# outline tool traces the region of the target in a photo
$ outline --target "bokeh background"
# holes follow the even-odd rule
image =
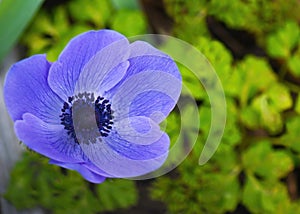
[[[0,5],[0,55],[1,61],[0,104],[0,194],[1,198],[0,213],[97,213],[113,214],[138,213],[174,214],[181,213],[189,214],[214,213],[292,213],[300,213],[300,26],[300,0],[186,0],[25,0],[1,0]],[[191,91],[198,105],[201,125],[198,139],[193,150],[180,166],[171,172],[159,178],[142,181],[111,179],[99,185],[88,183],[76,172],[64,170],[57,166],[49,165],[46,158],[22,148],[14,136],[11,122],[6,113],[3,101],[3,80],[9,66],[18,60],[37,53],[47,53],[47,58],[54,62],[63,48],[71,38],[84,31],[103,28],[113,29],[127,36],[150,33],[167,34],[183,40],[193,45],[207,57],[215,69],[222,83],[226,95],[227,107],[227,123],[222,141],[216,153],[208,163],[203,166],[198,166],[198,159],[210,127],[210,105],[209,100],[199,80],[184,66],[178,65],[183,77],[183,82]],[[180,129],[180,118],[176,108],[167,119],[167,131],[174,142]],[[189,143],[189,130],[186,130],[184,142]],[[190,123],[195,121],[187,116]]]

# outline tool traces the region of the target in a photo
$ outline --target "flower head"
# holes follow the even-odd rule
[[[91,182],[98,183],[104,181],[106,177],[114,177],[123,178],[143,175],[159,168],[167,158],[169,147],[169,139],[166,133],[160,130],[159,125],[176,105],[181,89],[181,77],[176,65],[170,57],[145,42],[139,41],[131,43],[122,35],[114,31],[108,30],[86,32],[72,39],[62,52],[57,61],[52,63],[48,62],[45,55],[36,55],[18,62],[11,67],[5,80],[4,93],[6,105],[9,113],[15,124],[15,131],[18,138],[31,149],[49,158],[51,163],[69,169],[78,171],[84,178]]]

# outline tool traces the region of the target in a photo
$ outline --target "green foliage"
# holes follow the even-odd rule
[[[19,209],[31,208],[36,206],[40,206],[46,210],[50,210],[54,213],[93,213],[105,211],[111,211],[117,209],[130,207],[137,202],[137,192],[133,181],[127,180],[121,180],[115,179],[106,181],[102,184],[97,185],[88,183],[75,171],[63,171],[60,167],[53,165],[49,165],[47,159],[32,152],[26,152],[21,162],[17,164],[12,173],[12,180],[4,197],[9,200]],[[120,197],[120,195],[126,195],[126,197]]]
[[[259,40],[264,41],[264,35],[273,31],[284,24],[288,20],[296,20],[300,18],[299,10],[300,6],[297,0],[290,0],[288,4],[283,0],[274,1],[272,0],[258,0],[244,1],[240,0],[236,1],[224,0],[226,1],[210,0],[192,0],[188,1],[178,0],[164,0],[169,15],[173,17],[176,22],[175,31],[180,38],[184,38],[190,41],[192,40],[192,32],[197,35],[207,31],[205,28],[205,19],[207,16],[211,16],[223,22],[228,26],[237,29],[243,29],[251,32],[257,35]],[[180,33],[183,29],[185,33]]]
[[[121,0],[111,0],[112,4],[118,9],[138,9],[139,5],[138,6],[138,1],[136,0],[125,0],[127,1]]]
[[[244,152],[242,157],[244,166],[248,174],[254,174],[260,177],[269,181],[276,180],[285,177],[293,168],[293,161],[289,155],[286,151],[277,151],[273,149],[271,143],[267,141],[259,141],[254,144]]]
[[[134,10],[120,10],[116,12],[116,14],[112,17],[111,22],[111,27],[115,30],[119,32],[128,37],[143,34],[146,32],[146,21],[144,15],[140,12],[142,11]]]
[[[288,119],[286,123],[286,133],[279,138],[277,142],[280,146],[281,145],[285,146],[289,148],[293,151],[295,151],[298,153],[300,153],[300,148],[299,137],[298,133],[300,132],[300,121],[297,115]]]
[[[299,115],[300,113],[300,94],[299,92],[295,106],[295,110]]]
[[[288,59],[288,67],[293,74],[297,77],[300,77],[300,54],[298,50],[295,54],[289,58]]]
[[[192,152],[175,173],[157,179],[152,189],[152,197],[157,200],[163,200],[167,205],[169,213],[223,213],[234,211],[239,203],[252,213],[294,213],[300,210],[299,199],[295,201],[291,200],[286,179],[300,163],[300,146],[298,134],[300,130],[300,87],[295,83],[299,83],[300,60],[299,35],[299,3],[293,1],[287,4],[283,1],[262,1],[258,0],[250,1],[197,1],[165,0],[167,11],[175,22],[174,34],[197,47],[208,59],[213,66],[221,81],[225,92],[227,104],[227,122],[222,141],[216,153],[208,163],[203,166],[196,166],[200,154],[202,150],[211,125],[211,111],[209,101],[203,88],[195,77],[187,71],[185,67],[179,66],[183,76],[183,82],[190,90],[195,98],[201,103],[199,107],[200,123],[200,135]],[[266,58],[261,58],[248,54],[240,60],[234,59],[229,51],[220,41],[212,39],[208,34],[206,18],[211,16],[233,28],[246,30],[252,33],[259,44],[263,46],[268,54]],[[275,71],[274,64],[270,65],[270,58],[275,61],[277,66]],[[291,79],[291,75],[296,78]]]
[[[166,202],[170,213],[211,213],[222,213],[226,211],[234,210],[239,200],[240,194],[240,186],[238,180],[239,167],[237,165],[237,160],[234,151],[228,146],[224,144],[220,146],[220,148],[214,156],[212,162],[215,164],[210,164],[200,167],[195,167],[198,161],[197,159],[200,153],[193,153],[185,160],[183,164],[179,166],[178,170],[180,174],[174,178],[170,177],[163,177],[159,178],[157,183],[155,183],[152,193],[152,197],[156,199],[160,199]],[[201,147],[202,137],[197,143],[195,147]]]
[[[24,44],[27,44],[29,49],[29,55],[41,53],[47,53],[47,58],[51,61],[55,61],[60,53],[71,38],[78,34],[90,29],[90,27],[80,23],[72,28],[69,21],[68,14],[66,8],[62,7],[55,8],[53,13],[49,13],[45,11],[41,11],[38,15],[28,32],[23,39]]]
[[[112,7],[109,1],[106,0],[102,1],[93,0],[89,1],[89,5],[84,1],[80,0],[70,1],[69,9],[70,15],[75,22],[76,20],[76,23],[89,23],[89,22],[99,28],[105,26],[110,17],[112,11]]]
[[[293,204],[290,202],[289,197],[287,191],[285,187],[282,183],[273,181],[261,181],[250,175],[247,179],[243,193],[243,204],[253,213],[294,213],[299,212],[299,205]]]
[[[55,61],[62,50],[71,38],[85,31],[93,29],[109,28],[114,29],[127,36],[132,36],[145,33],[146,29],[146,22],[144,17],[140,10],[134,9],[129,9],[115,10],[110,0],[91,0],[88,5],[84,0],[74,0],[65,5],[58,6],[50,10],[42,10],[37,16],[32,25],[23,38],[23,42],[28,48],[28,54],[31,55],[39,53],[47,53],[48,60]]]
[[[300,78],[300,29],[298,23],[295,21],[289,21],[272,33],[267,37],[267,50],[270,56],[285,61],[281,69],[284,73],[289,72],[296,77]]]
[[[194,73],[187,68],[179,63],[177,63],[177,65],[181,72],[182,76],[183,82],[185,82],[186,88],[185,86],[182,90],[182,94],[186,95],[190,95],[190,94],[197,99],[205,98],[206,95],[202,85],[201,84],[201,83],[197,78]]]
[[[295,22],[287,22],[283,27],[278,29],[275,33],[270,35],[267,39],[267,50],[271,57],[279,57],[286,58],[290,56],[292,50],[297,44],[300,35],[300,31],[297,23]]]

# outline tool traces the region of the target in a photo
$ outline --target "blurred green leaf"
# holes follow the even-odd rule
[[[237,79],[233,77],[233,70],[231,66],[233,59],[230,53],[222,43],[218,41],[209,39],[205,37],[200,37],[196,39],[196,43],[195,45],[207,59],[208,59],[221,81],[226,94],[229,95],[237,95],[238,93],[236,85],[238,85]]]
[[[288,109],[292,107],[292,98],[288,89],[283,85],[279,83],[274,83],[276,84],[272,84],[266,93],[267,96],[271,106],[272,106],[279,111],[283,111]]]
[[[242,135],[239,124],[238,123],[238,114],[236,105],[234,99],[227,98],[226,102],[227,112],[227,117],[226,124],[223,137],[222,139],[222,143],[225,143],[229,145],[234,146],[240,143],[241,143],[242,137]]]
[[[260,114],[254,108],[250,106],[247,106],[242,109],[240,114],[240,118],[242,122],[246,127],[251,129],[255,129],[259,128],[260,124]]]
[[[111,15],[112,11],[112,7],[109,1],[111,0],[100,0],[102,1],[95,0],[91,0],[87,3],[86,1],[78,0],[74,0],[70,2],[69,7],[70,13],[74,20],[82,22],[92,22],[98,28],[103,28],[107,22]]]
[[[197,166],[198,158],[198,152],[193,151],[191,155],[180,165],[176,174],[176,179],[165,176],[158,178],[152,191],[152,197],[166,202],[170,213],[185,213],[189,214],[200,213],[224,213],[227,211],[233,211],[237,206],[240,196],[240,185],[238,179],[239,169],[235,152],[231,147],[225,144],[220,144],[220,146],[216,153],[208,163],[202,166]],[[197,151],[201,143],[200,138],[195,146]]]
[[[275,33],[270,35],[267,39],[267,48],[268,52],[272,57],[287,58],[290,56],[291,51],[295,46],[298,42],[299,36],[300,36],[300,32],[298,24],[295,22],[287,22],[285,25],[276,32]]]
[[[295,77],[300,77],[300,50],[297,51],[297,52],[287,59],[288,67],[293,75],[295,75]],[[299,43],[298,48],[300,44],[300,43]]]
[[[139,5],[138,0],[125,0],[127,1],[121,0],[111,0],[112,4],[114,5],[116,9],[139,9]]]
[[[251,56],[247,56],[244,60],[237,64],[234,70],[237,76],[236,79],[237,84],[231,86],[236,88],[236,90],[241,103],[242,107],[246,106],[249,101],[254,98],[257,94],[266,90],[271,85],[276,81],[276,77],[272,70],[265,60]],[[257,78],[262,77],[264,78]]]
[[[29,32],[25,35],[22,42],[28,45],[30,55],[42,53],[47,53],[47,59],[51,61],[55,61],[60,53],[69,41],[71,39],[75,36],[81,33],[90,29],[89,27],[85,25],[80,23],[72,27],[68,17],[67,8],[59,6],[54,9],[54,12],[50,14],[45,11],[41,11],[38,15],[33,24],[29,29]]]
[[[206,138],[208,135],[210,129],[211,123],[211,110],[210,106],[206,106],[204,105],[199,107],[200,123],[200,128],[204,137]]]
[[[261,177],[268,180],[276,180],[285,176],[293,169],[293,162],[290,156],[284,151],[279,151],[273,150],[271,144],[267,141],[258,141],[246,151],[244,152],[243,157],[243,164],[247,172],[251,174],[252,173]]]
[[[0,62],[4,56],[18,39],[24,30],[35,13],[39,8],[44,0],[2,0],[0,3],[0,45]]]
[[[133,180],[119,180],[117,179],[105,181],[104,183],[98,185],[92,184],[88,185],[88,182],[83,179],[76,171],[68,170],[63,173],[61,168],[57,166],[48,164],[48,159],[32,152],[25,152],[23,159],[18,162],[12,173],[12,179],[5,196],[16,208],[21,209],[32,208],[39,206],[58,214],[69,213],[71,212],[77,214],[83,213],[92,214],[97,213],[100,211],[110,211],[123,208],[126,208],[133,205],[137,202],[137,192]],[[120,197],[120,195],[126,195],[126,197]]]
[[[255,110],[259,113],[260,117],[260,123],[262,127],[266,128],[269,133],[274,135],[279,133],[282,131],[283,127],[283,122],[282,117],[279,111],[273,106],[272,105],[269,98],[264,94],[262,94],[254,99],[252,105]]]
[[[146,20],[143,13],[141,11],[137,10],[118,10],[114,15],[111,20],[111,28],[129,37],[138,35],[143,34],[146,32],[147,26]]]
[[[216,15],[220,20],[224,20],[229,26],[237,26],[246,25],[248,21],[253,21],[254,20],[249,20],[250,17],[251,19],[251,7],[246,3],[242,1],[236,1],[232,2],[228,1],[223,1],[221,2],[217,0],[213,0],[211,1],[210,2],[209,13],[213,15]],[[245,15],[248,18],[248,19],[245,19]],[[225,12],[220,12],[222,11],[227,11]]]
[[[299,115],[300,113],[300,94],[299,92],[295,106],[295,110]]]
[[[290,209],[290,203],[288,193],[286,187],[281,184],[280,182],[276,181],[260,181],[256,179],[256,178],[252,176],[248,176],[246,182],[243,193],[242,199],[243,203],[251,213],[270,213],[268,214],[277,213],[287,213],[287,210]]]
[[[280,143],[282,145],[286,146],[299,153],[300,153],[300,142],[299,138],[300,128],[300,123],[299,116],[295,116],[297,117],[288,118],[287,122],[286,123],[286,133],[282,136],[279,138],[278,143]]]
[[[117,208],[126,208],[131,206],[137,203],[138,198],[137,197],[138,195],[133,181],[131,180],[119,179],[114,179],[112,180],[108,180],[103,183],[99,185],[97,185],[97,193],[99,196],[99,204],[101,204],[101,210],[106,211],[112,211],[116,209]]]
[[[185,95],[189,96],[191,95],[196,99],[200,100],[201,99],[205,99],[206,93],[200,81],[195,74],[192,73],[189,69],[182,65],[178,63],[178,67],[182,76],[183,85],[184,85],[182,89],[182,94]]]

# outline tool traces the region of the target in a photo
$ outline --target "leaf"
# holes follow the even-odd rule
[[[270,99],[264,94],[262,94],[254,99],[252,105],[255,110],[259,113],[260,117],[260,124],[265,128],[266,128],[269,133],[274,135],[279,133],[282,131],[283,127],[283,121],[280,113],[275,107],[271,105]]]
[[[276,77],[272,71],[272,70],[266,61],[262,59],[253,56],[249,56],[235,66],[234,72],[238,75],[237,79],[239,79],[237,85],[231,87],[237,87],[238,94],[242,107],[246,106],[248,102],[252,99],[260,92],[262,92],[269,88],[276,81]],[[260,76],[262,78],[256,78]]]
[[[248,128],[253,129],[253,130],[259,128],[260,122],[260,115],[254,108],[250,106],[245,106],[241,111],[241,115],[240,113],[242,123]]]
[[[95,189],[95,192],[91,191],[91,187],[88,184],[76,171],[68,170],[63,173],[60,167],[48,164],[48,159],[32,152],[26,152],[22,160],[18,162],[16,166],[13,170],[11,180],[5,196],[13,205],[19,209],[27,209],[39,206],[48,210],[54,213],[73,213],[77,214],[84,213],[90,214],[97,213],[100,211],[110,211],[131,206],[135,204],[137,200],[137,192],[133,181],[129,180],[108,180],[101,184],[97,185],[92,184]],[[127,197],[119,197],[125,195]]]
[[[269,99],[270,105],[274,107],[275,109],[279,111],[283,111],[288,109],[292,107],[293,102],[289,91],[285,86],[279,83],[275,83],[277,84],[272,84],[270,88],[269,87],[266,93],[266,94]]]
[[[276,180],[282,178],[288,174],[292,170],[294,166],[293,162],[290,156],[284,151],[279,151],[273,150],[269,142],[265,140],[266,141],[260,141],[251,146],[248,150],[245,151],[242,158],[244,167],[248,173],[252,173],[261,177],[269,181],[272,180]]]
[[[147,25],[146,20],[142,12],[138,10],[118,10],[114,15],[111,20],[111,28],[123,34],[128,37],[143,34],[146,32]]]
[[[248,19],[251,18],[251,8],[245,2],[241,1],[236,1],[232,2],[228,1],[223,1],[221,2],[217,0],[214,0],[210,1],[209,13],[216,16],[221,20],[223,20],[230,26],[236,27],[244,25],[248,24],[247,23],[247,21],[251,21]],[[247,17],[247,19],[244,18]]]
[[[240,186],[238,179],[238,171],[234,168],[227,166],[232,170],[224,172],[219,172],[209,161],[207,165],[195,167],[195,163],[191,159],[187,159],[179,168],[179,174],[176,174],[176,179],[164,176],[157,179],[151,191],[152,198],[166,202],[170,213],[184,213],[188,214],[201,213],[224,213],[227,211],[234,211],[239,201]],[[230,159],[232,157],[225,157]]]
[[[234,211],[238,203],[240,187],[237,178],[234,174],[230,174],[226,176],[225,174],[216,174],[210,173],[212,174],[207,174],[203,176],[203,182],[202,180],[204,186],[198,190],[197,196],[199,197],[199,204],[203,204],[200,206],[206,207],[209,213],[224,213],[224,211]]]
[[[97,192],[99,196],[99,202],[101,205],[101,210],[104,211],[111,211],[116,209],[127,208],[136,204],[137,202],[137,196],[138,198],[137,192],[135,188],[134,181],[130,180],[120,179],[115,179],[111,180],[108,180],[101,184],[97,186]]]
[[[138,9],[139,7],[139,5],[137,0],[125,0],[127,1],[121,0],[111,0],[112,4],[114,5],[116,9],[133,9],[131,10]]]
[[[248,174],[242,197],[242,202],[251,213],[286,213],[286,211],[290,206],[289,197],[286,188],[280,182],[276,181],[268,182],[270,181],[264,181],[260,182],[252,176]]]
[[[226,94],[231,95],[235,95],[238,93],[235,86],[238,85],[237,79],[233,77],[233,70],[231,66],[233,59],[233,58],[230,53],[226,48],[221,42],[215,40],[211,40],[205,37],[200,37],[196,39],[196,43],[195,45],[201,52],[208,59],[221,81],[224,88]]]
[[[104,28],[106,23],[109,19],[112,12],[112,7],[109,0],[104,0],[100,1],[96,0],[90,0],[88,4],[84,1],[80,0],[74,0],[76,1],[71,1],[68,7],[70,11],[71,15],[76,21],[83,22],[87,22],[94,23],[97,28]]]
[[[299,92],[295,106],[295,110],[299,115],[300,113],[300,94]]]
[[[292,21],[289,21],[281,28],[276,32],[275,33],[270,35],[267,39],[267,50],[269,54],[273,57],[284,58],[288,58],[290,55],[292,49],[294,48],[298,41],[300,34],[300,32],[299,27],[297,23]]]
[[[222,142],[232,146],[236,145],[241,142],[242,137],[239,124],[238,123],[238,116],[236,104],[234,100],[234,99],[227,98],[226,102],[227,112],[226,126],[225,127],[224,134],[222,140]]]
[[[288,68],[290,69],[291,73],[295,75],[295,77],[300,77],[300,55],[299,50],[297,53],[288,58]]]
[[[211,108],[207,106],[203,106],[205,105],[199,107],[200,121],[200,129],[205,138],[207,138],[211,125]]]
[[[44,0],[32,0],[28,1],[20,0],[2,0],[0,4],[0,36],[1,34],[0,41],[0,61],[19,38],[21,34],[25,29],[31,19],[35,13],[39,8]]]
[[[54,12],[50,14],[50,13],[45,11],[41,11],[38,15],[33,24],[29,29],[28,33],[24,36],[23,41],[28,47],[29,51],[29,54],[47,53],[47,59],[51,61],[55,61],[60,53],[71,38],[82,32],[89,30],[88,26],[80,24],[75,25],[71,27],[68,16],[66,8],[61,6],[57,6],[59,7],[53,8]]]
[[[296,117],[289,118],[286,123],[286,127],[287,131],[286,132],[283,136],[279,138],[279,143],[282,145],[289,147],[293,150],[299,153],[300,153],[300,143],[299,139],[300,127],[300,122],[299,117],[296,116]]]
[[[178,67],[182,76],[183,85],[182,92],[183,95],[191,96],[191,95],[196,99],[200,100],[201,99],[205,99],[205,96],[207,96],[205,90],[201,84],[200,80],[196,77],[196,75],[192,73],[189,69],[182,65],[178,63]]]

